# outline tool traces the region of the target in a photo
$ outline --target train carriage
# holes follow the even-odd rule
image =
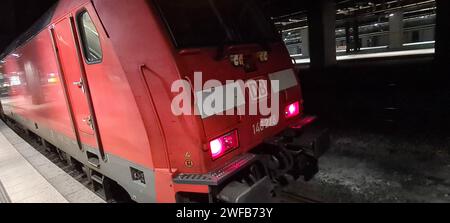
[[[156,0],[60,0],[51,10],[1,56],[0,70],[8,87],[1,100],[5,119],[19,124],[67,154],[67,160],[81,165],[96,189],[106,199],[111,199],[121,192],[129,199],[138,202],[179,202],[194,201],[217,202],[247,202],[264,201],[272,196],[274,189],[302,176],[309,180],[317,171],[317,159],[328,147],[328,135],[315,124],[315,118],[304,114],[300,83],[285,45],[263,12],[254,1],[222,0],[174,0],[170,1]],[[281,113],[273,124],[263,124],[267,117],[260,114],[223,114],[253,103],[249,87],[242,90],[243,99],[233,99],[233,106],[225,106],[211,113],[200,112],[202,103],[196,96],[211,93],[211,89],[226,88],[228,80],[266,80],[269,85],[255,88],[269,92],[264,98],[271,98],[274,91],[279,94],[279,103],[273,104]],[[182,81],[191,89],[188,102],[182,104],[192,106],[193,114],[174,114],[173,102],[180,93],[173,90],[173,84]],[[199,85],[204,87],[211,79],[222,84],[220,86],[198,89],[194,87],[201,71],[202,76]],[[260,92],[253,99],[257,102],[262,98]],[[275,90],[271,87],[274,80],[279,85]]]

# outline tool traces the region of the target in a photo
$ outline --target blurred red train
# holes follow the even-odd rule
[[[269,20],[255,2],[238,0],[136,0],[132,1],[114,0],[61,0],[13,44],[1,57],[0,71],[3,75],[3,86],[8,89],[1,100],[6,119],[19,125],[58,148],[69,162],[82,166],[94,185],[94,189],[106,199],[121,197],[139,202],[253,202],[264,201],[274,195],[274,189],[302,176],[309,180],[317,171],[317,159],[328,146],[328,135],[315,126],[315,118],[306,116],[303,111],[300,86],[290,57],[282,41]],[[277,80],[280,84],[280,111],[284,110],[277,125],[270,127],[260,126],[263,116],[253,115],[187,115],[177,116],[173,114],[171,104],[176,94],[171,91],[171,84],[178,80],[193,80],[195,71],[202,71],[204,82],[213,79],[224,82],[228,80]]]

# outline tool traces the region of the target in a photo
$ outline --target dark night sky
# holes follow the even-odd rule
[[[0,8],[0,52],[19,35],[25,31],[44,13],[57,1],[55,0],[38,0],[40,1],[32,0],[2,0],[2,4]]]

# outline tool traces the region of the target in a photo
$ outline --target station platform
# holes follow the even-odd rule
[[[36,150],[7,126],[4,122],[0,120],[0,203],[106,203],[94,193],[57,166]]]

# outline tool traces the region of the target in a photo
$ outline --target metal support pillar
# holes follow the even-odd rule
[[[310,56],[309,45],[310,47],[309,36],[309,32],[308,28],[304,28],[306,29],[302,29],[300,32],[302,40],[302,44],[301,48],[303,57],[308,57]]]
[[[311,66],[312,69],[323,69],[332,66],[336,64],[336,36],[335,32],[336,20],[336,6],[334,0],[317,0],[309,4],[308,11],[309,34]]]
[[[403,47],[404,39],[404,30],[403,15],[403,11],[397,11],[393,13],[392,13],[389,18],[389,26],[390,30],[389,31],[389,47],[392,49],[398,49]]]
[[[449,14],[450,6],[450,0],[436,0],[437,7],[436,28],[436,42],[435,49],[436,47],[435,55],[436,61],[441,63],[443,65],[449,62],[450,56],[450,31],[449,33],[450,27],[450,12]]]

